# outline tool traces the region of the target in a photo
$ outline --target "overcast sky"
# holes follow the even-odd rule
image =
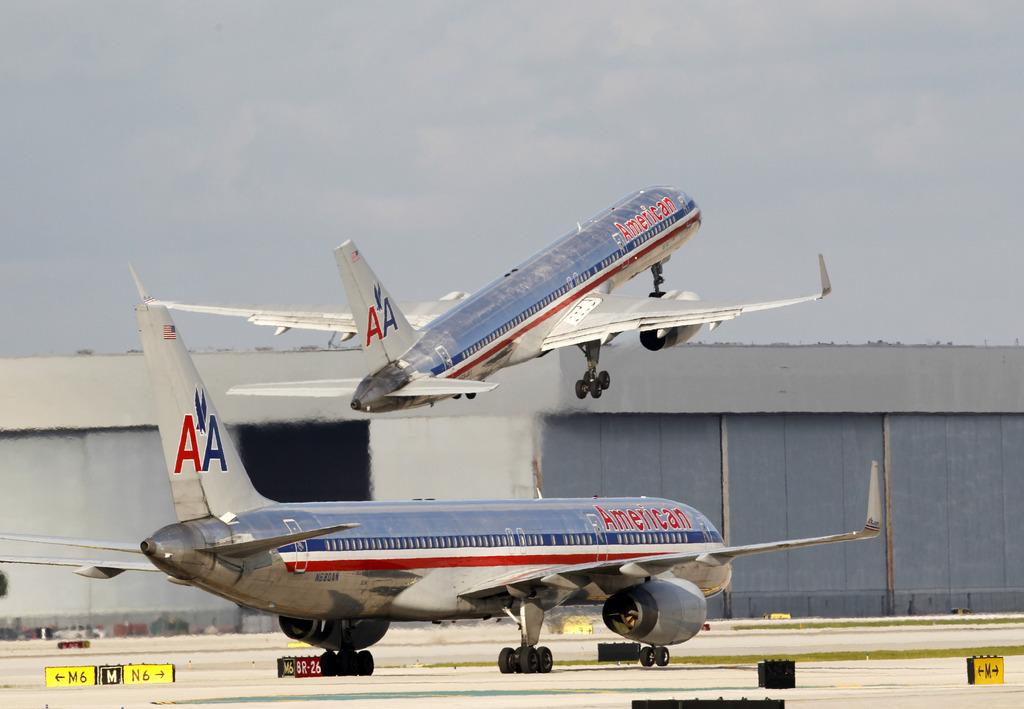
[[[433,299],[455,289],[473,291],[625,194],[648,184],[675,184],[688,191],[703,209],[703,227],[666,267],[667,287],[694,290],[706,299],[803,295],[818,289],[816,253],[825,253],[835,291],[826,301],[744,316],[696,339],[707,342],[1015,344],[1024,334],[1021,204],[1024,185],[1024,4],[966,2],[387,2],[7,2],[0,14],[0,356],[126,351],[140,346],[131,306],[139,300],[126,264],[134,262],[154,296],[199,302],[344,303],[331,249],[351,237],[397,300]],[[274,339],[271,329],[211,316],[175,315],[192,349],[326,344],[327,334],[292,332]],[[623,291],[643,295],[651,285],[643,275]]]

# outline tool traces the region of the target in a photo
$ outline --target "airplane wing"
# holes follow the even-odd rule
[[[235,395],[314,397],[340,397],[353,395],[361,379],[339,379],[337,380],[312,380],[308,381],[237,385],[229,389],[227,393]],[[439,396],[461,394],[474,394],[490,391],[498,387],[497,383],[470,380],[423,377],[412,381],[387,396],[396,397]]]
[[[654,555],[624,561],[620,560],[514,572],[504,576],[490,579],[459,594],[471,598],[503,594],[527,597],[537,585],[564,589],[583,588],[597,576],[619,575],[640,578],[656,576],[677,566],[692,563],[714,566],[721,566],[740,556],[826,544],[874,538],[881,533],[881,503],[878,478],[878,466],[876,461],[872,466],[870,479],[867,518],[862,529],[845,533],[810,538],[716,548],[673,554]]]
[[[643,331],[660,330],[693,325],[710,324],[712,330],[721,323],[747,312],[777,308],[820,299],[832,292],[823,257],[818,254],[821,283],[821,291],[812,295],[780,300],[754,302],[683,300],[668,298],[648,298],[592,293],[577,302],[546,336],[541,345],[543,351],[586,342],[606,341],[616,334],[633,329]]]
[[[251,305],[199,304],[160,300],[161,304],[170,309],[201,313],[243,317],[253,324],[276,327],[276,334],[281,334],[293,328],[337,332],[352,337],[357,331],[351,308],[345,305]],[[420,329],[454,306],[469,294],[457,291],[448,294],[439,300],[398,304],[413,328]]]

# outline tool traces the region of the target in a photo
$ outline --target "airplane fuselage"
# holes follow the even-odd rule
[[[608,293],[670,255],[696,234],[701,222],[700,209],[688,195],[677,188],[664,186],[644,189],[626,197],[585,222],[437,318],[422,330],[420,339],[395,363],[366,377],[354,395],[363,411],[381,412],[420,406],[446,397],[390,397],[386,396],[413,377],[427,375],[443,378],[482,380],[502,368],[543,355],[542,340],[568,312],[567,308],[592,290]]]
[[[592,500],[561,499],[516,501],[414,502],[279,504],[241,514],[230,525],[214,517],[165,527],[143,543],[151,562],[174,578],[249,607],[295,618],[348,619],[386,618],[412,620],[476,618],[502,613],[503,600],[492,592],[475,598],[473,587],[487,588],[488,581],[522,572],[524,577],[543,570],[585,565],[721,548],[723,539],[703,514],[681,503],[657,498],[596,498]],[[326,527],[339,522],[356,522],[360,526],[237,560],[196,550],[227,538],[242,540]],[[615,592],[645,580],[611,572],[600,583],[577,588],[550,586],[541,591],[540,604],[548,609],[570,600],[574,603],[599,603]],[[687,564],[674,568],[674,574],[695,584],[707,596],[720,592],[730,578],[730,565]]]

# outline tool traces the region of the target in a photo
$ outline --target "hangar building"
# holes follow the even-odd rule
[[[611,371],[612,387],[599,399],[576,400],[571,386],[585,368],[581,354],[569,349],[499,373],[496,392],[370,419],[350,411],[347,400],[228,397],[225,389],[239,383],[362,376],[365,364],[359,350],[322,350],[200,353],[196,361],[261,493],[282,500],[534,497],[648,495],[681,500],[707,513],[731,544],[852,531],[864,523],[870,462],[877,459],[884,473],[884,535],[871,541],[737,559],[730,590],[708,604],[712,616],[745,617],[780,611],[800,616],[849,616],[1021,610],[1024,605],[1024,549],[1013,536],[1024,505],[1024,349],[1016,347],[686,345],[653,354],[633,344],[612,344],[602,351],[601,368]],[[0,359],[0,474],[5,492],[1,531],[138,541],[174,519],[143,357],[133,354]],[[127,573],[106,582],[79,578],[64,568],[3,565],[10,587],[0,602],[0,622],[105,622],[151,618],[167,612],[221,624],[238,614],[234,605],[168,582],[159,574]],[[102,554],[70,554],[60,549],[0,541],[4,553],[103,559]]]

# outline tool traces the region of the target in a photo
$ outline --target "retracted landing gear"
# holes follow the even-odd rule
[[[670,653],[667,647],[661,646],[647,646],[640,649],[640,663],[645,667],[650,667],[656,665],[660,667],[668,666],[670,659]]]
[[[610,387],[610,374],[606,371],[597,372],[601,344],[599,340],[579,344],[578,346],[587,358],[587,370],[581,379],[575,383],[575,393],[579,399],[585,399],[588,393],[595,399],[600,397],[604,391]]]
[[[549,673],[553,666],[553,657],[549,647],[536,647],[538,641],[545,611],[537,604],[529,601],[523,601],[518,620],[507,607],[505,612],[518,623],[521,631],[521,644],[519,648],[504,647],[499,654],[498,665],[500,672],[504,674],[519,673]]]
[[[651,266],[651,270],[653,277],[653,284],[654,290],[649,295],[649,297],[656,298],[661,298],[665,293],[659,288],[665,280],[663,276],[663,266],[661,261]]]
[[[321,675],[326,677],[341,676],[368,676],[373,674],[374,668],[374,660],[372,655],[368,650],[359,651],[344,649],[337,652],[327,651],[322,654],[320,659]]]

